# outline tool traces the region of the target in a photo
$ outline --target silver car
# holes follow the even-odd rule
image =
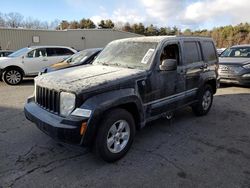
[[[219,62],[219,70],[220,82],[223,83],[231,83],[243,85],[250,85],[250,45],[237,45],[227,49],[220,55]]]

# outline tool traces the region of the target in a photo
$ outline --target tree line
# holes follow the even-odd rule
[[[196,36],[205,36],[213,38],[218,48],[229,47],[233,45],[242,44],[250,44],[250,23],[241,23],[235,26],[229,25],[228,26],[216,27],[210,30],[205,29],[201,30],[196,30],[192,31],[191,29],[186,29],[183,31],[176,26],[172,27],[158,27],[151,24],[148,26],[146,26],[142,23],[134,23],[134,24],[118,22],[119,23],[113,23],[112,20],[101,20],[99,24],[95,26],[94,22],[89,19],[82,19],[77,25],[77,21],[72,22],[62,21],[58,29],[75,29],[82,28],[80,29],[103,28],[108,28],[112,29],[112,28],[123,31],[130,32],[142,35],[149,36],[175,35]]]
[[[31,17],[24,18],[24,16],[19,13],[13,12],[5,14],[4,14],[0,12],[0,27],[9,28],[18,28],[37,29],[56,29],[60,23],[60,20],[56,20],[49,22],[45,21],[41,21],[37,19],[35,19]]]
[[[71,21],[63,20],[64,21],[55,20],[51,22],[37,20],[30,17],[24,18],[21,14],[17,13],[12,13],[4,14],[0,13],[0,27],[17,28],[42,29],[54,29],[58,30],[73,29],[114,29],[138,34],[148,36],[174,35],[199,36],[203,36],[212,37],[216,43],[217,47],[227,47],[238,44],[250,44],[250,23],[241,23],[234,26],[230,25],[221,27],[216,27],[210,30],[205,29],[203,30],[194,30],[188,29],[182,30],[175,26],[173,27],[158,27],[152,24],[146,26],[142,23],[132,23],[134,24],[118,22],[116,23],[109,19],[105,20],[101,20],[97,25],[90,19],[86,19],[84,18],[78,21],[76,20]]]

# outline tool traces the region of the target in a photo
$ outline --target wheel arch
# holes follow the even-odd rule
[[[205,81],[204,85],[210,85],[211,86],[213,90],[213,94],[215,94],[217,90],[217,83],[216,79],[209,79]]]
[[[5,71],[13,69],[21,71],[23,77],[25,74],[24,70],[20,67],[19,66],[11,65],[12,66],[8,66],[3,69],[3,72],[5,72]]]
[[[87,130],[85,137],[84,135],[83,145],[92,145],[93,142],[99,127],[98,126],[102,120],[103,115],[109,111],[118,108],[124,109],[130,113],[134,119],[136,128],[136,130],[139,130],[143,125],[143,117],[144,119],[143,107],[138,96],[136,96],[134,92],[133,93],[130,89],[126,89],[124,90],[119,90],[108,93],[105,93],[88,100],[82,105],[82,108],[89,107],[91,108],[93,112],[93,116],[89,119],[88,124],[89,124]]]

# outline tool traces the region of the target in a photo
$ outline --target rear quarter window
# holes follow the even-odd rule
[[[50,57],[56,56],[56,53],[54,48],[46,48],[47,56]]]
[[[67,56],[75,54],[70,50],[65,48],[55,48],[55,51],[58,56]]]
[[[183,46],[184,50],[183,48],[184,56],[184,62],[187,64],[189,64],[202,61],[200,50],[200,47],[198,43],[197,42],[189,41],[185,41]]]
[[[204,43],[203,41],[203,52],[204,56],[207,61],[217,61],[217,54],[215,50],[213,42],[209,41],[205,41]]]

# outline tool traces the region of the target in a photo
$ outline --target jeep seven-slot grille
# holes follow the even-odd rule
[[[37,86],[36,89],[36,100],[37,104],[41,106],[43,108],[54,113],[59,114],[59,92],[55,91],[56,90],[51,90],[43,87]]]

